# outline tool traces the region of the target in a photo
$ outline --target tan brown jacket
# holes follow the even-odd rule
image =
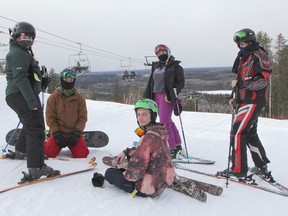
[[[46,122],[49,128],[51,134],[56,131],[60,131],[65,134],[65,133],[69,133],[75,130],[83,132],[87,121],[87,110],[85,98],[76,91],[72,96],[64,96],[58,88],[54,93],[50,95],[47,101],[46,114]]]

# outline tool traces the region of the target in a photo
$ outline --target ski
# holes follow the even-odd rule
[[[204,191],[210,194],[215,196],[219,196],[222,194],[223,190],[223,188],[219,186],[196,180],[191,179],[183,176],[177,175],[175,179],[175,181],[188,186],[189,187],[193,187]]]
[[[173,189],[173,190],[181,193],[185,195],[187,195],[198,200],[202,202],[206,202],[207,198],[207,194],[202,190],[199,189],[195,187],[187,186],[179,182],[175,181],[167,188]]]
[[[236,183],[246,186],[247,186],[258,189],[264,191],[280,195],[288,197],[288,191],[284,192],[285,191],[276,190],[272,189],[262,186],[259,185],[254,182],[251,183],[240,181],[237,179],[229,178],[230,181]],[[175,168],[177,169],[181,169],[182,170],[191,172],[202,175],[215,178],[218,179],[227,179],[226,177],[220,176],[213,174],[200,171],[188,168],[182,166],[177,163],[173,163]]]
[[[77,174],[89,171],[95,169],[97,165],[95,162],[96,158],[94,156],[89,162],[90,165],[86,168],[75,171],[64,173],[63,174],[61,173],[57,175],[57,174],[53,176],[49,177],[41,178],[36,180],[21,182],[17,184],[19,185],[12,186],[4,189],[0,189],[0,193],[2,193],[16,189],[31,185],[35,184],[52,180],[69,176],[76,174]],[[25,178],[25,172],[23,172],[24,176]]]
[[[15,152],[11,151],[13,150],[8,149],[8,153],[0,155],[0,160],[3,159],[18,160],[27,160],[27,158],[15,158]],[[70,161],[70,159],[68,158],[57,157],[55,158],[48,158],[48,157],[44,155],[44,160],[57,160],[66,161]]]
[[[249,171],[260,178],[261,179],[265,181],[276,188],[284,192],[288,193],[288,188],[276,181],[275,180],[271,175],[271,171],[270,174],[269,172],[270,176],[264,176],[259,173],[256,172],[252,169],[254,168],[249,168]]]
[[[172,159],[172,162],[175,163],[179,163],[192,164],[196,164],[211,165],[215,163],[216,162],[212,160],[208,160],[194,157],[188,156],[188,158],[187,158],[183,156],[184,157],[175,158],[177,159]]]

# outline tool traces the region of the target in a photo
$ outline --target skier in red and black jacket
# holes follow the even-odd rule
[[[232,126],[230,142],[230,146],[232,149],[232,167],[231,167],[221,173],[227,176],[232,175],[238,177],[246,177],[248,169],[247,156],[247,145],[250,150],[252,158],[257,170],[263,174],[268,174],[267,163],[270,162],[266,155],[264,148],[258,136],[257,129],[258,118],[260,115],[264,107],[267,100],[267,87],[271,72],[272,72],[272,63],[263,47],[262,48],[256,40],[254,31],[246,28],[235,33],[234,40],[240,50],[231,71],[237,74],[236,79],[231,82],[234,97],[232,97],[229,103],[235,108],[235,117]]]

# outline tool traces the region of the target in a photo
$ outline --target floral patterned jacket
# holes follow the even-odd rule
[[[148,128],[144,136],[142,136],[137,147],[129,152],[130,159],[128,163],[128,166],[125,172],[125,178],[129,181],[134,181],[135,183],[136,190],[146,194],[149,196],[154,197],[161,194],[164,190],[167,187],[173,183],[175,176],[175,171],[171,162],[170,149],[167,140],[167,132],[165,126],[161,124],[155,124]]]

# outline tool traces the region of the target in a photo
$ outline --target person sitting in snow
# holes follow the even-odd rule
[[[61,72],[60,80],[61,84],[57,86],[55,92],[49,96],[47,101],[46,114],[46,122],[49,127],[50,132],[51,136],[45,141],[44,146],[44,152],[46,156],[54,158],[58,155],[62,148],[68,147],[70,150],[74,158],[86,158],[89,153],[84,136],[82,134],[84,130],[87,120],[87,110],[85,98],[78,93],[74,87],[76,79],[76,73],[73,69],[67,68]]]
[[[167,140],[167,132],[165,126],[156,122],[158,110],[157,105],[153,100],[144,98],[138,101],[135,106],[135,110],[137,122],[140,127],[135,130],[135,133],[141,138],[137,147],[129,148],[126,149],[118,155],[116,160],[118,164],[127,156],[128,165],[126,170],[122,169],[110,168],[105,171],[105,179],[111,184],[125,191],[134,195],[145,197],[154,197],[161,194],[168,186],[172,185],[176,174],[171,161],[170,149]]]

